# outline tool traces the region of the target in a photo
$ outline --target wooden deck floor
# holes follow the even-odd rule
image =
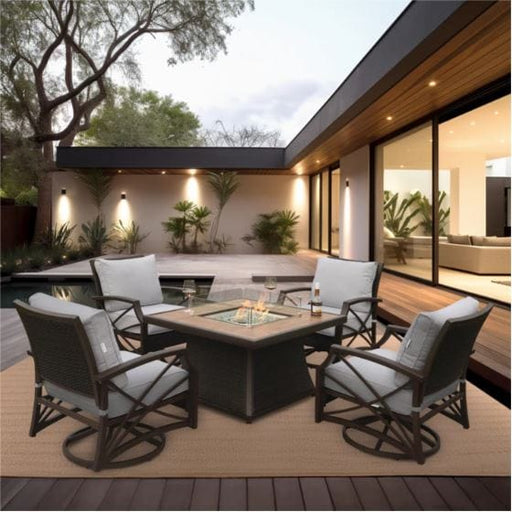
[[[385,272],[382,277],[378,295],[384,300],[379,309],[379,316],[386,321],[403,325],[409,325],[419,312],[438,309],[455,301],[466,294],[429,286]],[[510,353],[511,335],[510,308],[495,306],[480,333],[475,346],[475,352],[471,358],[470,369],[474,372],[510,394]]]
[[[1,488],[2,510],[282,510],[510,510],[510,479],[505,477],[346,477],[342,478],[284,478],[212,479],[82,479],[3,478]]]

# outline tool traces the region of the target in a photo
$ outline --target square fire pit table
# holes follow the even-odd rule
[[[311,317],[309,310],[274,304],[267,306],[269,311],[257,312],[254,307],[246,307],[240,313],[239,308],[245,304],[243,299],[234,299],[229,301],[201,304],[189,311],[182,309],[144,317],[148,323],[165,327],[183,333],[183,341],[187,343],[189,360],[199,373],[199,399],[206,404],[250,421],[256,417],[291,403],[312,394],[314,389],[305,360],[302,340],[302,336],[330,327],[340,325],[346,320],[344,316],[324,313],[319,317]]]

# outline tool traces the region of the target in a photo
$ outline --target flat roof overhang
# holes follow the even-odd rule
[[[191,169],[202,170],[216,169],[255,172],[262,170],[279,172],[287,169],[283,168],[284,156],[284,148],[238,148],[186,147],[57,147],[57,167],[62,168],[78,168],[82,169],[95,168],[110,169],[116,171],[120,169],[140,173],[154,174],[164,170],[171,170],[178,174],[187,172]]]
[[[510,2],[454,1],[412,2],[340,86],[286,148],[137,148],[57,147],[57,166],[61,168],[83,168],[125,169],[130,173],[154,174],[166,170],[180,174],[196,168],[199,172],[210,169],[236,170],[242,173],[273,174],[310,174],[326,167],[347,154],[425,117],[496,80],[510,75]],[[437,87],[428,87],[429,80],[437,81]]]

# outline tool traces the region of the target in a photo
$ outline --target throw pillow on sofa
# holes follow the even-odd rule
[[[469,235],[454,235],[448,234],[447,237],[447,242],[450,243],[464,245],[471,245],[471,240]]]

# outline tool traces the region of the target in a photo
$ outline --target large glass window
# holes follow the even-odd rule
[[[455,288],[510,303],[510,206],[509,202],[511,175],[510,142],[510,95],[491,102],[439,124],[439,283]]]
[[[310,236],[310,248],[335,255],[339,255],[339,212],[340,190],[340,168],[335,164],[317,174],[311,176],[311,203]]]
[[[384,263],[385,268],[426,280],[432,281],[432,124],[427,123],[377,146],[376,151],[376,186],[375,253],[378,260]]]

